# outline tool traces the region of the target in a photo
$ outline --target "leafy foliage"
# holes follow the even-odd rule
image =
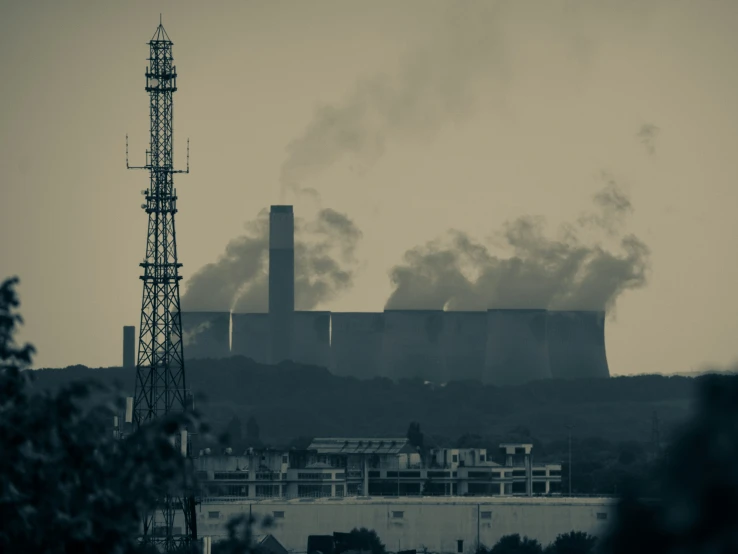
[[[501,537],[499,541],[488,551],[488,554],[542,554],[543,549],[540,543],[536,540],[525,537],[521,538],[519,534],[512,534]]]
[[[583,532],[573,531],[572,532],[558,535],[554,542],[549,545],[545,550],[545,554],[594,554],[597,542],[597,538]]]
[[[603,542],[603,552],[613,554],[709,553],[724,554],[738,552],[738,472],[735,465],[738,454],[738,383],[732,378],[712,376],[702,380],[696,415],[667,452],[654,477],[656,501],[646,499],[642,488],[635,484],[624,491],[612,529]]]
[[[19,279],[13,277],[0,284],[0,453],[0,552],[143,554],[158,552],[153,545],[139,543],[142,516],[152,512],[165,496],[178,497],[195,486],[192,467],[173,445],[171,439],[182,427],[206,434],[208,430],[196,412],[175,414],[158,419],[121,438],[113,435],[113,417],[121,412],[124,399],[107,388],[89,381],[69,383],[54,391],[35,389],[27,367],[32,363],[32,345],[18,346],[15,341],[16,326],[23,321],[15,311],[20,303],[14,288]],[[243,553],[255,551],[250,528],[255,520],[242,518],[229,523],[229,538],[221,548],[222,552]],[[199,552],[198,545],[190,544],[175,550],[180,554]],[[107,400],[102,403],[89,402],[92,392]]]
[[[216,542],[212,544],[212,554],[244,554],[252,552],[256,554],[260,554],[260,548],[255,545],[255,539],[253,531],[254,526],[259,524],[263,530],[270,528],[273,524],[273,520],[267,517],[260,521],[251,515],[243,514],[230,519],[226,526],[228,535],[227,539]]]
[[[20,304],[13,288],[18,279],[4,281],[0,290],[0,451],[4,454],[0,459],[0,550],[35,552],[132,552],[137,550],[141,516],[156,507],[157,500],[167,494],[176,495],[193,478],[189,466],[169,440],[184,425],[195,429],[199,422],[194,414],[182,414],[165,418],[145,426],[119,441],[112,435],[112,420],[122,406],[112,401],[89,409],[81,407],[92,391],[104,389],[91,383],[71,383],[55,393],[34,391],[27,372],[21,370],[31,363],[32,346],[16,347],[14,340],[15,325],[22,320],[12,311]]]
[[[386,548],[375,531],[363,528],[353,528],[349,534],[349,546],[351,550],[371,552],[371,554],[386,554]]]

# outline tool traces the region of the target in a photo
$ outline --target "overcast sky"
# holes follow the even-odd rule
[[[619,296],[607,325],[607,351],[612,373],[675,372],[733,363],[738,356],[738,284],[736,154],[738,150],[738,32],[738,2],[728,0],[550,1],[483,2],[383,1],[269,1],[255,2],[0,2],[0,233],[0,276],[19,275],[24,326],[21,338],[37,345],[36,367],[120,365],[123,324],[138,325],[142,291],[139,266],[145,251],[146,215],[140,208],[148,174],[125,169],[125,134],[130,134],[131,163],[142,165],[148,140],[148,98],[143,86],[148,46],[161,14],[173,43],[179,90],[175,94],[175,161],[184,167],[186,139],[191,136],[191,174],[174,176],[178,191],[177,238],[184,282],[204,264],[213,262],[263,207],[282,201],[280,181],[287,174],[300,187],[318,190],[322,206],[347,214],[363,233],[356,254],[360,264],[353,287],[317,309],[380,311],[393,291],[388,273],[408,250],[456,228],[482,241],[498,232],[505,222],[526,215],[544,216],[551,230],[579,218],[601,186],[602,171],[612,176],[634,207],[625,226],[651,249],[648,284]],[[365,136],[334,134],[334,150],[306,161],[289,157],[288,145],[299,143],[326,105],[340,113],[384,94],[398,95]],[[287,196],[299,216],[311,217],[318,207],[311,195]],[[645,140],[638,132],[656,128]]]

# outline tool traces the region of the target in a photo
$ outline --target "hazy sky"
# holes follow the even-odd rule
[[[453,2],[414,1],[62,2],[0,1],[0,191],[0,276],[20,275],[24,338],[37,345],[36,367],[120,364],[123,324],[138,325],[142,287],[138,264],[145,254],[146,214],[138,207],[149,176],[125,169],[125,134],[130,134],[131,163],[142,164],[148,140],[148,97],[143,87],[148,45],[161,13],[174,47],[179,89],[175,94],[175,160],[183,168],[186,139],[191,136],[191,175],[174,176],[179,195],[177,222],[178,245],[184,279],[214,260],[264,207],[282,201],[281,187],[318,190],[320,205],[308,194],[284,196],[300,216],[312,217],[320,206],[347,214],[363,233],[356,254],[360,261],[353,288],[317,309],[379,311],[393,291],[388,273],[408,251],[455,228],[483,242],[519,216],[544,216],[553,235],[560,224],[577,220],[601,187],[602,171],[613,177],[634,206],[626,227],[651,249],[648,285],[620,295],[606,333],[611,373],[674,372],[733,362],[738,354],[738,287],[736,153],[738,149],[738,32],[738,2],[702,0],[577,1]],[[337,124],[316,147],[300,141],[336,115],[368,125],[364,133]],[[638,134],[647,124],[659,129],[646,144]]]

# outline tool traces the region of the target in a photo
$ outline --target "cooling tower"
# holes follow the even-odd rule
[[[384,325],[384,313],[334,312],[331,315],[331,363],[330,370],[334,375],[350,376],[362,379],[370,379],[378,375],[382,345]]]
[[[293,206],[271,206],[270,219],[269,250],[269,315],[271,342],[271,362],[276,364],[284,360],[291,359],[292,316],[294,311],[294,227]]]
[[[606,356],[605,339],[605,311],[550,311],[548,315],[548,338],[549,360],[552,376],[556,378],[572,379],[579,378],[609,378],[609,370]]]
[[[515,385],[541,379],[551,378],[548,360],[548,353],[546,336],[547,318],[547,310],[521,309],[495,309],[487,311],[487,332],[485,366],[482,382],[486,384],[501,385]]]
[[[330,364],[330,312],[324,311],[301,311],[293,313],[292,360],[298,363],[321,366],[327,368]]]
[[[445,364],[445,381],[474,380],[481,381],[485,362],[487,312],[473,312],[450,311],[444,313],[444,320],[442,346]]]
[[[230,312],[181,312],[182,330],[185,359],[199,359],[208,358],[215,359],[230,357],[229,339],[230,335]]]
[[[410,378],[418,378],[439,383],[445,381],[445,364],[443,359],[442,342],[443,321],[444,312],[440,310],[384,310],[385,324],[382,347],[382,362],[379,374],[393,379]]]
[[[241,355],[252,359],[258,363],[269,364],[271,357],[269,319],[267,313],[233,313],[232,318],[232,332],[231,351],[233,355]]]
[[[135,333],[135,326],[123,326],[123,368],[131,369],[136,367]]]

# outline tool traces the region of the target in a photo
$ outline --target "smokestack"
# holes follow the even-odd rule
[[[548,315],[548,340],[549,360],[552,376],[556,378],[567,379],[590,378],[609,378],[609,370],[605,346],[605,311],[551,311]]]
[[[136,367],[135,352],[135,326],[123,326],[123,368],[130,369]]]
[[[546,335],[547,311],[539,309],[494,309],[487,312],[487,332],[485,369],[482,383],[500,386],[521,384],[535,380],[551,378],[551,373],[549,368]]]
[[[294,282],[295,278],[294,263],[294,222],[293,207],[285,205],[273,205],[270,210],[269,253],[269,315],[271,342],[271,362],[275,364],[291,358],[292,334],[292,318],[294,311]]]

